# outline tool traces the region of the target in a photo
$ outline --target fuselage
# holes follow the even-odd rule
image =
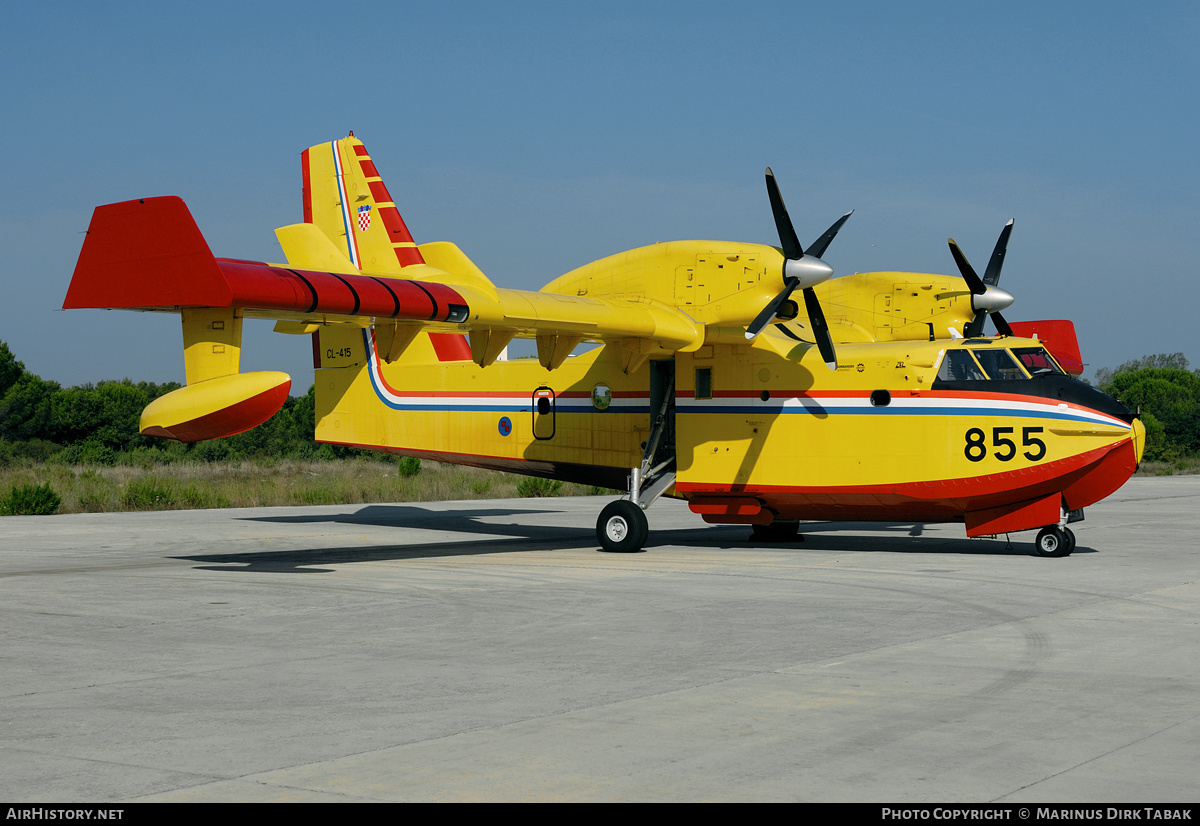
[[[423,335],[411,347],[407,358],[388,365],[374,352],[370,330],[342,329],[342,366],[318,370],[318,439],[476,466],[520,472],[623,489],[630,470],[640,464],[657,415],[669,416],[663,446],[675,460],[674,495],[687,499],[709,522],[760,523],[786,519],[966,521],[969,534],[1036,527],[1008,514],[1023,502],[1060,500],[1067,511],[1086,507],[1119,487],[1137,469],[1144,431],[1128,409],[1094,388],[1062,372],[1036,340],[1010,338],[839,344],[839,369],[829,371],[799,324],[777,325],[750,343],[739,330],[713,331],[710,344],[623,372],[620,346],[598,346],[549,371],[533,359],[506,360],[480,369],[453,335],[436,342]],[[1025,520],[1044,520],[1047,506]]]

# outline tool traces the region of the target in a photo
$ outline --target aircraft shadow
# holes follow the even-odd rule
[[[483,518],[552,513],[558,510],[552,506],[521,508],[484,508],[454,511],[405,505],[368,505],[353,512],[246,517],[247,521],[293,524],[328,523],[431,530],[461,534],[461,538],[415,544],[399,542],[391,544],[179,556],[173,558],[211,564],[199,567],[204,570],[296,573],[327,573],[333,570],[318,566],[359,562],[416,560],[456,556],[471,556],[518,551],[573,549],[597,546],[594,529],[478,521]]]
[[[836,522],[802,522],[800,526],[803,542],[791,541],[767,542],[746,538],[739,544],[767,548],[793,547],[810,549],[864,553],[933,553],[1005,556],[1024,556],[1035,555],[1032,536],[969,539],[965,537],[941,537],[925,535],[925,525],[920,523]],[[1079,545],[1073,553],[1080,554],[1095,553],[1094,549]]]
[[[173,558],[201,563],[199,570],[290,573],[331,573],[334,569],[321,566],[362,562],[414,560],[483,555],[519,551],[547,551],[592,548],[601,553],[592,528],[484,522],[479,519],[554,512],[553,506],[520,508],[488,508],[448,511],[409,505],[370,505],[348,513],[304,514],[246,518],[250,521],[296,524],[330,523],[392,527],[403,529],[432,529],[462,535],[458,538],[417,544],[405,543],[190,555]],[[1026,540],[945,538],[924,535],[924,525],[909,523],[808,522],[801,524],[802,541],[766,542],[752,539],[749,527],[704,525],[689,529],[651,530],[645,552],[664,547],[711,548],[732,551],[758,549],[868,553],[927,553],[1005,556],[1032,556],[1032,541]],[[1093,553],[1092,549],[1080,546],[1075,553]]]
[[[504,508],[483,508],[464,510],[447,510],[439,508],[428,508],[417,505],[366,505],[351,513],[304,514],[252,517],[243,517],[247,521],[252,521],[295,524],[330,522],[346,524],[389,526],[410,528],[430,526],[448,530],[467,530],[469,525],[477,525],[472,520],[484,517],[517,516],[528,514],[551,513],[559,510],[548,503],[546,507]],[[502,528],[507,526],[495,525],[490,527]]]

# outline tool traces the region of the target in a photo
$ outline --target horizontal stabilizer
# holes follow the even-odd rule
[[[184,307],[232,307],[269,314],[343,315],[457,323],[467,318],[466,301],[450,286],[435,283],[421,284],[409,280],[294,269],[261,262],[214,258],[184,202],[176,197],[158,197],[96,207],[64,304],[64,309],[87,308],[174,310]]]

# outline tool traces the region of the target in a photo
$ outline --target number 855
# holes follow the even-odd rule
[[[1015,427],[992,427],[992,446],[995,450],[993,456],[1001,461],[1011,461],[1015,456],[1019,447],[1007,436],[1015,432]],[[986,433],[982,428],[972,428],[966,431],[964,454],[969,461],[976,462],[982,461],[987,456]],[[1024,451],[1023,455],[1030,461],[1040,461],[1046,454],[1046,444],[1035,435],[1043,432],[1043,427],[1022,427],[1022,447],[1034,449]]]

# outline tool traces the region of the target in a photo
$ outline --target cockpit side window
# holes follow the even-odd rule
[[[994,380],[1021,380],[1026,378],[1025,373],[1007,350],[1001,349],[974,350],[974,354],[989,377]]]
[[[947,350],[938,373],[938,379],[945,381],[985,380],[987,378],[975,362],[970,353],[964,350]]]
[[[1012,351],[1025,366],[1030,375],[1034,376],[1046,374],[1062,374],[1063,372],[1045,350],[1039,346],[1030,348],[1016,348]]]

